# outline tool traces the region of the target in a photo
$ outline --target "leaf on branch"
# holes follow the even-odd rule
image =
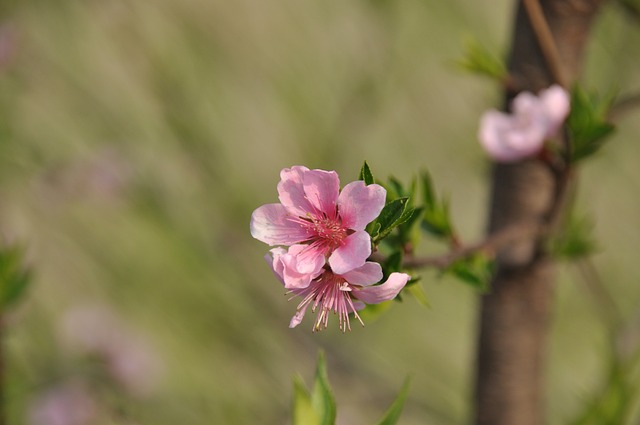
[[[324,353],[321,351],[318,356],[313,393],[309,392],[300,376],[294,378],[293,419],[293,425],[334,425],[336,417],[336,409],[335,400],[329,383],[328,378]]]
[[[424,230],[437,237],[444,238],[450,238],[453,234],[453,227],[451,223],[449,211],[449,201],[444,197],[441,202],[438,200],[434,190],[432,180],[430,174],[425,171],[422,174],[422,179],[424,206],[422,226]]]
[[[376,220],[373,222],[380,226],[379,233],[372,238],[374,244],[377,243],[391,233],[391,231],[411,218],[415,210],[409,206],[409,198],[403,197],[404,198],[399,198],[387,203]],[[375,229],[376,225],[374,223],[372,229]]]
[[[490,288],[490,283],[493,273],[493,262],[481,253],[477,253],[468,257],[457,260],[444,270],[444,273],[452,275],[482,292],[486,292]]]
[[[358,179],[364,181],[366,185],[369,185],[374,183],[375,181],[369,166],[367,162],[365,160],[364,163],[361,169]]]
[[[579,216],[572,212],[567,223],[562,229],[560,233],[551,242],[550,251],[552,255],[558,259],[567,260],[573,260],[585,257],[594,253],[597,248],[597,244],[593,235],[594,223],[590,216],[586,215]]]
[[[508,75],[507,69],[503,61],[493,54],[476,39],[471,37],[465,40],[463,57],[456,61],[456,65],[462,70],[476,74],[489,77],[500,81],[504,81]]]
[[[571,158],[572,162],[576,162],[592,155],[600,149],[606,140],[613,133],[615,126],[605,120],[612,103],[612,96],[603,99],[594,94],[589,94],[578,86],[575,86],[571,94],[571,111],[567,121],[568,128],[571,146]]]
[[[407,377],[398,395],[377,425],[395,425],[399,419],[409,390],[410,383],[410,379]]]

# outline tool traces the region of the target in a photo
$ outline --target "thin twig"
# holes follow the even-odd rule
[[[534,33],[546,63],[547,68],[555,82],[563,87],[567,87],[567,82],[565,77],[559,52],[541,6],[538,0],[522,0],[530,21]]]
[[[462,245],[457,249],[441,255],[416,258],[412,257],[406,258],[403,262],[403,266],[410,269],[417,268],[433,267],[441,270],[445,269],[460,259],[466,258],[481,252],[493,255],[500,249],[517,240],[529,238],[547,233],[547,226],[537,223],[528,222],[505,227],[488,236],[484,240],[466,246]],[[373,253],[371,260],[379,262],[384,262],[385,258],[377,253]]]

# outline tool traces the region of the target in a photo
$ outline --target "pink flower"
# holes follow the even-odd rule
[[[495,160],[501,162],[514,162],[533,155],[540,151],[545,141],[556,136],[570,110],[570,101],[568,91],[557,85],[553,85],[536,96],[528,92],[522,92],[515,97],[512,104],[512,114],[508,114],[494,110],[487,111],[481,118],[479,134],[480,142],[489,155]]]
[[[295,166],[281,171],[278,189],[280,203],[263,205],[253,212],[250,227],[253,237],[272,246],[279,245],[290,247],[287,253],[282,255],[282,275],[287,289],[308,287],[313,279],[320,275],[327,261],[334,273],[342,274],[362,266],[371,253],[371,240],[364,227],[379,215],[385,203],[386,193],[384,188],[376,184],[366,185],[362,180],[347,184],[340,193],[340,182],[336,171],[312,170],[302,166]]]
[[[373,262],[366,262],[361,266],[342,274],[338,274],[326,268],[304,288],[295,288],[290,291],[295,296],[301,297],[302,301],[298,304],[296,313],[291,320],[289,327],[293,328],[301,322],[308,307],[311,306],[312,313],[319,309],[313,328],[314,332],[327,328],[330,312],[338,315],[340,329],[344,332],[351,329],[350,325],[349,314],[353,313],[359,322],[365,326],[356,310],[364,309],[365,304],[375,304],[395,298],[410,279],[409,275],[402,273],[392,273],[384,284],[372,286],[383,278],[383,273],[380,264]],[[286,287],[283,272],[284,268],[283,261],[286,251],[282,248],[275,248],[265,257],[276,275]]]

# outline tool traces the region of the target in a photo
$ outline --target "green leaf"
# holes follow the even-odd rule
[[[480,75],[485,76],[502,81],[507,77],[508,73],[504,63],[494,55],[475,38],[468,38],[464,43],[464,49],[463,58],[456,62],[457,66],[463,70]]]
[[[358,179],[364,181],[366,185],[369,185],[374,183],[374,178],[367,162],[365,160],[364,163],[361,169]]]
[[[415,297],[419,304],[425,307],[430,308],[431,306],[425,291],[422,285],[417,284],[413,284],[409,285],[409,283],[405,287],[404,291],[408,291],[409,293]]]
[[[411,214],[408,210],[408,197],[396,199],[390,202],[384,207],[376,221],[380,226],[380,231],[376,238],[373,242],[376,243],[385,237],[396,227],[411,218]]]
[[[324,352],[320,351],[317,362],[316,373],[314,387],[311,397],[312,406],[320,418],[319,425],[334,425],[336,417],[336,408],[335,401],[328,379]]]
[[[384,278],[388,278],[389,275],[394,272],[399,272],[401,268],[402,264],[402,259],[403,255],[401,250],[396,250],[385,259],[383,266],[384,274]]]
[[[597,247],[597,244],[593,235],[594,223],[590,216],[586,215],[579,216],[572,212],[566,225],[562,227],[560,234],[551,242],[550,251],[552,255],[559,259],[568,260],[572,260],[585,257],[593,254]]]
[[[0,311],[12,306],[18,302],[24,295],[31,281],[31,274],[29,270],[24,267],[23,262],[24,250],[20,247],[15,246],[0,249]]]
[[[294,394],[292,410],[293,410],[293,425],[321,425],[321,419],[313,407],[311,401],[311,397],[301,377],[295,375],[294,380]]]
[[[450,220],[449,209],[449,201],[444,197],[442,201],[438,201],[433,185],[432,179],[428,171],[421,172],[422,189],[424,204],[422,227],[424,230],[439,238],[445,238],[450,237],[453,232],[453,227]]]
[[[406,398],[408,394],[410,383],[410,379],[407,377],[398,395],[377,425],[392,425],[396,424],[401,414]]]
[[[432,210],[436,203],[436,198],[432,180],[430,173],[428,171],[424,170],[421,174],[422,185],[423,189],[423,196],[426,209]]]
[[[571,111],[567,121],[567,125],[571,146],[571,160],[575,162],[591,156],[601,148],[609,135],[613,133],[615,127],[606,121],[607,112],[611,104],[611,98],[604,100],[593,94],[589,94],[578,86],[575,86],[571,94]]]
[[[368,324],[376,320],[385,312],[391,308],[394,303],[393,299],[388,301],[384,301],[380,303],[376,304],[367,304],[365,308],[357,312],[363,321]]]
[[[294,377],[293,418],[293,425],[334,425],[336,417],[336,407],[333,394],[329,384],[324,354],[321,350],[318,355],[313,392],[309,393],[302,379],[298,376]]]
[[[477,289],[483,292],[488,290],[493,273],[493,262],[480,253],[461,259],[455,262],[448,267],[445,272],[453,275],[464,282]]]

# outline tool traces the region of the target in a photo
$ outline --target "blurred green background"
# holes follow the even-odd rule
[[[106,305],[149,346],[162,370],[148,395],[132,397],[118,391],[98,390],[104,409],[98,424],[286,424],[289,420],[292,375],[299,373],[310,382],[318,349],[326,350],[330,379],[337,395],[339,424],[370,424],[383,413],[408,373],[414,380],[400,424],[465,424],[470,414],[477,297],[471,288],[427,270],[422,283],[433,306],[427,310],[410,298],[377,319],[343,336],[334,325],[321,334],[312,334],[310,317],[293,331],[286,326],[295,309],[262,258],[269,248],[249,236],[249,216],[257,206],[275,201],[280,169],[297,164],[338,171],[344,184],[355,179],[364,158],[377,176],[393,175],[405,181],[421,168],[429,168],[439,189],[451,195],[453,214],[466,241],[481,238],[486,214],[488,164],[475,138],[479,114],[501,101],[496,83],[462,73],[453,63],[461,57],[464,37],[473,36],[498,55],[507,51],[513,5],[510,1],[338,0],[180,0],[129,1],[119,0],[4,1],[0,7],[0,231],[5,241],[25,243],[36,278],[26,301],[7,318],[8,383],[7,400],[11,424],[28,423],[29,412],[42,394],[66,381],[94,376],[96,365],[68,352],[60,338],[60,323],[69,311],[85,305]],[[578,204],[593,212],[600,250],[595,259],[606,284],[631,324],[624,343],[635,345],[640,337],[640,272],[637,266],[640,220],[639,115],[627,114],[609,146],[583,169]],[[605,378],[606,331],[588,294],[570,267],[561,270],[549,357],[548,397],[550,424],[563,424],[575,416]],[[590,46],[584,81],[589,88],[640,91],[640,28],[612,5],[602,14]],[[422,252],[436,252],[437,247],[425,242]]]

